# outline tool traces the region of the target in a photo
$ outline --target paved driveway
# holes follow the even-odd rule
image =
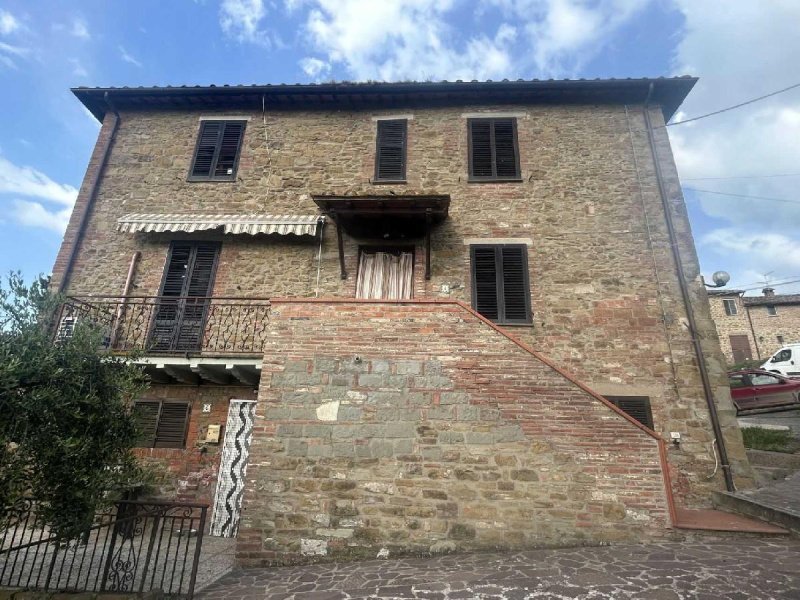
[[[664,543],[649,545],[625,545],[554,550],[539,550],[508,554],[493,553],[322,565],[234,571],[201,593],[199,600],[248,600],[297,598],[310,600],[415,598],[436,599],[572,599],[691,600],[800,599],[800,540],[787,538],[729,537],[707,536],[701,541]]]

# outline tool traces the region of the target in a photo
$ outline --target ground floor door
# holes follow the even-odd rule
[[[255,413],[255,402],[248,400],[231,400],[224,435],[224,439],[213,509],[210,531],[210,535],[222,537],[236,537],[240,520],[243,494]]]
[[[734,363],[740,363],[746,360],[752,360],[752,354],[749,340],[747,335],[730,335],[729,337]]]

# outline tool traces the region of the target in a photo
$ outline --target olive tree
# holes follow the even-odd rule
[[[6,286],[0,285],[0,512],[0,518],[26,497],[36,499],[38,519],[59,535],[70,537],[78,535],[91,521],[94,513],[147,479],[147,473],[139,467],[131,451],[137,440],[136,421],[132,412],[132,400],[145,389],[148,381],[141,368],[104,350],[102,342],[107,332],[88,321],[79,322],[70,336],[55,336],[61,298],[50,293],[47,279],[41,277],[28,286],[19,273],[9,275]]]

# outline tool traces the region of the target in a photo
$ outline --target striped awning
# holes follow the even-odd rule
[[[319,225],[324,221],[324,217],[319,215],[253,215],[209,214],[128,214],[118,219],[117,231],[129,233],[146,232],[195,232],[222,228],[225,234],[271,234],[309,236],[316,235]]]

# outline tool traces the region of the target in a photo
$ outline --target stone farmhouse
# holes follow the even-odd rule
[[[212,505],[211,534],[238,537],[237,556],[242,565],[436,551],[660,538],[685,525],[686,510],[711,507],[711,491],[751,485],[752,477],[732,407],[725,370],[664,125],[696,82],[694,78],[653,79],[288,85],[74,89],[74,94],[103,125],[53,272],[53,285],[70,296],[60,322],[64,336],[82,318],[107,325],[109,352],[136,354],[153,379],[152,387],[136,405],[146,433],[137,452],[167,473],[163,493]]]
[[[745,296],[743,290],[710,290],[709,297],[711,312],[718,332],[721,349],[730,365],[748,360],[766,360],[786,344],[800,342],[800,294],[775,294],[773,287],[764,287],[761,296]]]

